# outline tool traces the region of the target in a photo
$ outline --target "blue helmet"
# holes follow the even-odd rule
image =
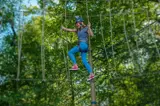
[[[75,16],[76,20],[76,24],[78,22],[83,22],[84,21],[82,17],[79,16]]]

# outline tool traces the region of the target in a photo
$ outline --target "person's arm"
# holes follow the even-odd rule
[[[76,29],[72,29],[66,28],[62,26],[62,30],[63,30],[71,32],[76,32],[77,30]]]
[[[90,21],[87,26],[88,26],[88,34],[91,36],[93,36],[93,30],[92,32]]]

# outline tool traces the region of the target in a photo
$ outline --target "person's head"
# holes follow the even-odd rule
[[[78,29],[84,27],[85,25],[83,22],[83,18],[79,17],[80,16],[75,16],[76,20],[75,24]]]

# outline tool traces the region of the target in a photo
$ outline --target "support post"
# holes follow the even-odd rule
[[[94,80],[93,78],[90,82],[91,90],[91,106],[96,106],[97,102],[96,104],[96,98],[95,85]],[[91,50],[91,46],[90,35],[89,37],[89,55],[88,56],[89,62],[91,66],[92,67],[92,61]],[[93,69],[94,68],[92,68],[92,69]]]

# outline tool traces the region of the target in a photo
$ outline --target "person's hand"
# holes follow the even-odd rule
[[[91,27],[91,23],[89,21],[87,26],[90,28]]]
[[[61,26],[62,31],[64,28],[64,26]]]

